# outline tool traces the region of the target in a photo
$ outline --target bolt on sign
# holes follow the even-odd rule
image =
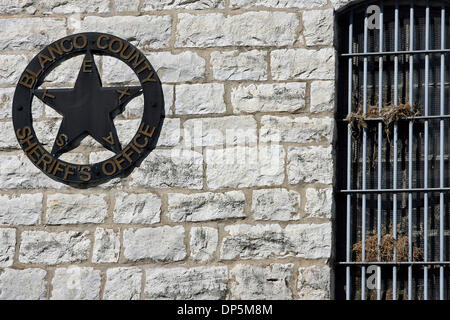
[[[21,147],[31,161],[43,172],[51,178],[74,187],[84,188],[95,186],[114,178],[128,176],[156,146],[164,120],[164,102],[161,82],[147,58],[134,46],[127,41],[109,34],[97,33],[81,33],[62,38],[49,45],[33,58],[21,76],[15,91],[13,103],[13,120],[15,133]],[[50,151],[46,151],[34,132],[31,107],[33,98],[39,99],[64,117]],[[134,71],[140,82],[140,86],[103,87],[100,75],[94,60],[94,55],[107,55],[123,61]],[[113,120],[117,116],[122,113],[129,102],[140,95],[144,96],[144,110],[141,122],[133,138],[125,147],[121,146]],[[82,165],[69,163],[58,159],[61,155],[78,147],[83,139],[89,135],[105,148],[116,154],[112,157],[99,163]],[[63,62],[80,55],[84,56],[74,87],[53,89],[40,88],[45,78],[52,70]]]

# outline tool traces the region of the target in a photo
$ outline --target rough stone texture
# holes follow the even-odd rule
[[[271,51],[271,63],[272,77],[276,80],[289,80],[293,79],[306,80],[326,80],[334,78],[335,60],[335,54],[334,49],[326,48],[316,50],[312,49],[304,49],[284,49]]]
[[[103,295],[103,300],[139,300],[141,292],[142,272],[139,268],[135,268],[131,267],[128,268],[124,267],[118,268],[108,269],[106,273],[106,280],[105,287]]]
[[[332,214],[333,206],[333,193],[331,188],[324,189],[320,189],[308,188],[306,191],[306,199],[305,212],[308,217],[322,217],[331,218]]]
[[[0,19],[0,50],[33,50],[44,47],[52,42],[65,36],[66,32],[66,25],[64,19],[46,18],[12,18],[10,19]],[[25,69],[20,69],[20,73]]]
[[[0,269],[0,300],[44,300],[46,297],[47,284],[45,277],[47,273],[45,270],[36,268],[20,270],[5,268],[7,269]]]
[[[308,9],[319,8],[327,5],[327,0],[230,0],[230,7],[234,9],[243,8],[263,7],[276,8],[291,8]]]
[[[207,166],[206,173],[208,187],[212,189],[229,188],[243,188],[257,186],[282,185],[285,177],[284,172],[284,151],[278,144],[273,146],[247,147],[235,147],[223,149],[207,150],[206,155],[206,162]]]
[[[227,290],[226,282],[228,279],[228,272],[227,267],[198,267],[190,269],[180,268],[169,269],[165,268],[147,269],[146,274],[145,294],[147,299],[158,300],[216,300],[225,298]]]
[[[284,229],[277,224],[267,225],[230,225],[225,227],[225,231],[230,234],[223,239],[220,256],[222,260],[232,260],[237,258],[244,259],[265,259],[271,257],[296,257],[310,259],[329,258],[331,253],[331,223],[325,223],[323,224],[290,224]]]
[[[119,231],[115,231],[110,229],[97,228],[94,235],[95,239],[94,243],[92,261],[95,263],[114,263],[118,262],[120,251],[120,236]]]
[[[305,38],[307,46],[324,45],[333,45],[334,29],[334,9],[328,9],[326,10],[317,10],[305,11],[303,14],[303,20],[304,30],[303,34]]]
[[[20,148],[19,144],[17,140],[14,132],[13,123],[11,122],[0,122],[0,132],[2,132],[2,134],[0,137],[0,148],[9,149],[16,149]]]
[[[115,205],[113,213],[114,215],[114,222],[121,224],[154,224],[160,222],[161,202],[160,198],[156,195],[147,193],[147,194],[120,193],[115,197]]]
[[[51,300],[98,300],[100,292],[101,278],[100,271],[90,267],[79,267],[74,266],[67,268],[56,268],[52,283]]]
[[[47,202],[46,223],[51,225],[54,224],[76,224],[101,223],[105,220],[108,214],[108,206],[105,200],[105,195],[85,194],[58,194],[47,195]]]
[[[194,10],[209,9],[220,8],[218,9],[224,8],[224,4],[225,0],[192,0],[188,1],[182,0],[144,0],[142,10],[145,11],[163,10],[180,9]]]
[[[253,191],[252,206],[252,210],[255,220],[262,220],[291,221],[300,220],[300,215],[299,210],[301,197],[299,193],[285,189],[265,189],[261,190],[257,190]]]
[[[215,51],[211,53],[211,63],[213,66],[214,79],[219,80],[267,80],[267,70],[266,53],[262,51],[254,50],[243,52],[235,50],[233,51]]]
[[[36,10],[35,0],[3,0],[0,4],[0,14],[18,14],[22,13],[27,14],[33,14],[37,11]]]
[[[88,16],[81,20],[69,21],[69,27],[74,28],[74,33],[85,32],[99,32],[110,33],[129,41],[141,49],[159,49],[168,47],[171,31],[171,26],[172,22],[170,16],[124,16],[106,17]],[[147,31],[152,29],[152,33]]]
[[[260,84],[242,85],[232,89],[231,94],[231,102],[233,106],[233,113],[240,113],[273,112],[296,112],[305,108],[305,103],[306,83],[292,82],[294,83],[268,84]]]
[[[109,0],[91,0],[87,2],[83,0],[73,0],[69,1],[65,0],[39,0],[39,11],[45,14],[59,14],[82,13],[105,13],[109,12]]]
[[[233,278],[230,289],[231,299],[246,300],[291,300],[293,297],[290,287],[293,280],[293,264],[272,264],[266,267],[240,264],[230,270],[231,279]]]
[[[21,75],[28,63],[28,60],[25,55],[5,55],[1,54],[0,57],[0,85],[16,86],[19,80],[20,75]]]
[[[333,172],[332,147],[290,147],[288,150],[288,175],[290,184],[296,184],[300,182],[316,182],[324,184],[331,184],[333,181]]]
[[[21,237],[21,241],[19,253],[19,262],[24,263],[41,264],[54,265],[62,263],[72,263],[86,261],[89,256],[91,242],[88,237],[89,232],[81,232],[71,231],[55,233],[40,231],[23,231]]]
[[[245,217],[244,209],[245,205],[245,197],[243,193],[239,191],[233,191],[226,193],[211,193],[189,194],[168,194],[168,211],[171,220],[178,222],[191,221],[196,222],[200,221],[217,220]]]
[[[218,230],[214,228],[206,227],[191,227],[190,247],[191,251],[190,257],[194,260],[202,262],[207,262],[213,258],[217,248],[218,242]]]
[[[191,85],[180,85],[176,86],[176,98],[175,113],[180,115],[203,114],[213,114],[224,113],[226,110],[226,106],[224,100],[224,84],[193,84]]]
[[[0,88],[0,119],[12,118],[12,108],[13,96],[15,89],[13,88]]]
[[[326,141],[327,142],[331,142],[333,138],[334,128],[334,120],[330,118],[319,118],[297,117],[293,118],[287,117],[267,116],[263,116],[261,120],[260,139],[261,142],[281,142],[306,143]]]
[[[155,228],[130,229],[124,230],[123,237],[124,255],[127,260],[133,261],[137,261],[145,259],[149,259],[155,261],[170,262],[183,260],[186,256],[186,248],[184,242],[185,229],[181,226],[172,227],[166,226]]]
[[[0,231],[0,268],[4,268],[7,267],[12,266],[15,251],[16,239],[16,233],[15,229],[5,229],[1,228]]]
[[[17,196],[12,196],[4,195],[0,196],[0,225],[32,225],[39,224],[41,220],[41,217],[43,194],[22,194]]]
[[[139,7],[139,0],[114,0],[114,3],[116,11],[119,12],[137,11]]]
[[[327,266],[318,267],[317,265],[312,267],[300,267],[298,271],[298,281],[297,286],[299,298],[303,300],[325,300],[330,298],[330,268]]]
[[[142,186],[158,188],[178,188],[201,189],[203,184],[202,180],[203,172],[202,162],[203,158],[200,153],[188,150],[172,149],[174,150],[155,150],[146,158],[141,167],[135,170],[131,176],[132,180],[130,183],[131,186]]]
[[[334,86],[334,82],[330,81],[314,81],[311,85],[311,106],[310,111],[313,113],[317,113],[334,110],[334,93],[335,89]]]
[[[341,9],[347,5],[351,2],[357,0],[330,0],[335,9],[336,10],[337,10]]]
[[[176,55],[169,52],[153,52],[147,55],[147,57],[160,78],[162,82],[176,82],[202,80],[204,77],[206,61],[196,53],[189,51],[185,51]]]
[[[227,145],[225,146],[255,144],[257,141],[257,124],[255,120],[252,116],[243,116],[239,117],[231,116],[230,117],[216,118],[207,118],[187,120],[184,124],[184,141],[187,146],[193,145],[194,147],[201,146],[216,146]]]

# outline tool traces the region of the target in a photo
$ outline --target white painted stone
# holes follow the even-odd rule
[[[243,188],[257,186],[272,186],[281,185],[285,179],[284,170],[284,157],[285,153],[282,147],[277,145],[270,146],[248,147],[235,147],[223,149],[211,150],[207,150],[206,155],[206,160],[207,166],[206,171],[206,175],[208,187],[212,189],[229,188]]]
[[[16,86],[19,80],[20,76],[25,69],[28,63],[28,60],[25,55],[5,55],[1,54],[0,57],[0,85]]]
[[[272,76],[274,80],[292,80],[296,79],[301,80],[325,80],[334,79],[335,61],[335,52],[333,48],[313,49],[301,49],[283,49],[271,51],[271,66]]]
[[[191,251],[190,257],[194,260],[202,262],[206,262],[212,260],[216,251],[218,243],[218,230],[214,228],[206,227],[191,227],[190,247]]]
[[[120,235],[119,231],[114,231],[113,229],[109,229],[97,228],[94,235],[95,240],[93,250],[93,255],[92,259],[93,263],[117,263],[119,258],[120,252]]]
[[[14,88],[0,88],[0,119],[4,119],[11,118],[12,116],[12,109],[13,97],[15,90]]]
[[[334,29],[334,9],[327,9],[325,10],[312,10],[303,12],[303,16],[302,14],[304,29],[303,34],[305,38],[307,46],[324,45],[333,45]]]
[[[10,267],[13,263],[16,241],[16,229],[5,229],[1,228],[0,231],[0,268]],[[0,289],[1,291],[1,286]]]
[[[46,272],[47,271],[37,268],[18,270],[6,268],[7,269],[0,270],[0,300],[46,300],[47,285],[47,281],[45,280]]]
[[[186,248],[184,242],[185,229],[181,226],[172,227],[166,226],[156,228],[128,229],[124,231],[123,236],[124,255],[127,260],[133,261],[137,261],[145,259],[149,259],[154,261],[171,262],[183,260],[186,256]]]
[[[104,222],[104,221],[108,215],[108,205],[105,199],[106,195],[86,194],[64,194],[58,193],[56,194],[51,194],[47,196],[47,200],[46,223],[51,225],[56,224],[77,224],[100,223]]]
[[[49,73],[45,78],[44,82],[42,87],[50,88],[59,86],[63,85],[64,87],[73,88],[77,79],[79,71],[81,68],[84,57],[85,56],[81,55],[69,59],[63,62]],[[59,114],[46,104],[46,108],[52,111],[50,115],[54,117]],[[94,57],[95,62],[97,66],[100,66],[99,57]]]
[[[321,142],[325,141],[331,143],[333,139],[334,127],[334,120],[331,118],[319,118],[297,117],[293,118],[289,117],[281,117],[268,115],[262,117],[261,121],[260,136],[260,142],[283,142],[302,143]]]
[[[231,89],[231,101],[234,113],[277,112],[296,112],[305,108],[305,103],[306,83],[295,82],[291,83],[259,84],[242,85]]]
[[[90,267],[82,267],[72,266],[67,268],[56,268],[52,283],[52,287],[51,300],[98,300],[100,292],[101,278],[100,271]]]
[[[103,295],[103,300],[136,300],[140,299],[141,290],[142,272],[139,268],[131,267],[122,267],[116,268],[108,269],[106,273],[106,280],[105,287]]]
[[[300,182],[307,182],[309,183],[316,182],[324,184],[332,184],[333,180],[333,169],[332,148],[331,147],[290,147],[288,150],[288,176],[290,184],[297,184]]]
[[[267,53],[262,51],[254,50],[242,52],[235,50],[233,51],[215,51],[211,53],[211,62],[213,70],[214,79],[223,81],[230,80],[267,80],[267,66],[266,57]]]
[[[285,46],[294,44],[296,33],[299,23],[297,15],[293,13],[283,12],[273,12],[262,11],[258,12],[248,12],[241,14],[225,16],[223,13],[213,13],[197,15],[185,13],[178,14],[179,21],[177,26],[176,41],[175,46],[180,47],[210,47],[233,46]]]
[[[225,298],[227,291],[228,270],[226,266],[220,267],[199,267],[187,269],[185,268],[158,268],[146,270],[146,276],[145,295],[147,299],[156,300],[217,300]]]
[[[332,215],[333,203],[333,195],[332,188],[322,189],[307,188],[306,191],[306,199],[305,212],[308,217],[317,218],[325,217],[330,219]]]
[[[2,0],[2,2],[0,2],[0,14],[35,14],[37,5],[35,0]]]
[[[171,10],[175,9],[176,10],[183,9],[190,10],[213,9],[220,9],[224,8],[225,0],[192,0],[188,1],[182,0],[144,0],[142,10],[144,11],[167,10]]]
[[[192,81],[203,80],[205,76],[205,60],[196,53],[189,51],[185,51],[176,55],[169,52],[153,52],[148,54],[147,57],[157,73],[161,80],[161,81],[170,83],[175,82]]]
[[[7,149],[16,149],[20,148],[19,142],[17,140],[14,129],[12,121],[7,121],[9,122],[0,122],[0,132],[2,133],[0,136],[0,148]]]
[[[21,237],[21,241],[19,253],[19,261],[22,263],[41,264],[54,265],[62,263],[69,263],[82,262],[88,260],[91,242],[88,237],[89,232],[78,232],[74,231],[60,232],[32,231],[23,231]]]
[[[80,0],[73,0],[69,1],[65,0],[38,0],[39,6],[39,11],[45,14],[59,14],[82,13],[106,13],[110,12],[109,5],[109,0],[92,0],[88,1]]]
[[[61,124],[62,118],[59,119],[55,119],[43,120],[35,122],[33,124],[37,139],[45,146],[49,152],[51,149],[58,133]]]
[[[230,271],[231,278],[235,278],[231,283],[230,289],[231,299],[234,300],[289,300],[293,299],[290,287],[293,280],[293,264],[271,264],[267,267],[239,264]]]
[[[114,2],[115,8],[117,12],[121,12],[138,11],[140,1],[138,0],[114,0]]]
[[[156,195],[148,193],[146,194],[120,193],[115,197],[114,218],[114,222],[121,224],[154,224],[160,222],[161,202],[160,198]]]
[[[318,113],[323,112],[330,111],[334,110],[334,101],[335,83],[332,81],[314,81],[311,85],[311,106],[310,111],[313,113]]]
[[[131,176],[130,186],[133,187],[141,186],[157,188],[178,188],[201,189],[203,185],[203,158],[200,153],[188,150],[177,149],[167,150],[156,149],[144,161],[140,168],[135,169]]]
[[[222,243],[220,256],[222,260],[231,260],[239,258],[243,260],[250,259],[266,259],[270,257],[276,257],[280,258],[291,257],[310,259],[329,258],[331,253],[331,223],[326,223],[322,224],[290,224],[284,230],[278,224],[253,226],[249,225],[230,225],[225,227],[225,231],[230,234],[225,236]]]
[[[239,218],[245,217],[244,209],[245,205],[245,197],[242,191],[233,191],[225,193],[210,193],[188,194],[180,194],[168,193],[168,210],[171,220],[178,222],[184,222],[186,221],[193,222],[228,219]]]
[[[170,16],[120,16],[108,17],[88,16],[80,21],[73,21],[69,20],[69,27],[74,28],[74,33],[85,32],[100,32],[112,34],[131,42],[134,45],[141,49],[159,49],[168,47],[171,33],[172,22]]]
[[[176,101],[175,110],[176,114],[186,115],[201,114],[217,114],[226,112],[226,106],[224,100],[224,85],[212,83],[213,84],[184,84],[176,86]]]
[[[40,192],[36,194],[24,194],[11,196],[5,195],[0,196],[0,225],[35,225],[40,223],[41,221],[42,204],[43,196]]]
[[[252,116],[227,116],[229,117],[215,118],[206,118],[186,120],[184,124],[184,136],[185,146],[225,146],[242,145],[255,144],[257,141],[257,124],[255,120]]]
[[[330,299],[330,276],[330,268],[327,266],[313,266],[309,267],[300,267],[298,270],[298,281],[297,286],[299,298],[303,300],[326,300]]]
[[[41,18],[20,18],[0,19],[0,50],[34,50],[42,48],[50,43],[59,39],[66,35],[66,24],[64,19],[56,18]],[[17,72],[23,72],[24,68]]]
[[[295,191],[284,189],[265,189],[261,190],[253,190],[252,209],[255,220],[260,220],[291,221],[300,220],[300,215],[299,211],[301,195]]]
[[[320,8],[327,5],[327,0],[230,0],[230,6],[232,9],[245,8],[263,7],[274,8],[288,8],[311,9]]]

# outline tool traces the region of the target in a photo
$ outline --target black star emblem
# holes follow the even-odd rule
[[[121,152],[122,150],[113,121],[113,119],[124,111],[126,105],[134,98],[142,94],[142,89],[140,86],[114,87],[103,87],[99,73],[92,54],[89,50],[85,56],[75,84],[74,88],[54,89],[36,89],[33,94],[64,117],[62,122],[51,152],[53,156],[58,157],[62,154],[78,147],[83,139],[88,135],[92,136],[98,142],[106,148],[117,154]]]

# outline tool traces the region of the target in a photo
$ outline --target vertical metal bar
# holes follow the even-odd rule
[[[380,247],[381,249],[382,215],[382,195],[378,193],[377,198],[377,236],[378,258],[379,263],[381,260]],[[378,189],[381,190],[382,188],[382,146],[383,142],[382,131],[382,124],[380,121],[378,124]],[[379,102],[379,111],[381,111],[383,104],[383,56],[379,56],[379,90],[378,94]],[[379,42],[379,51],[383,53],[384,41],[384,4],[382,0],[381,2]],[[381,268],[379,265],[377,268],[377,300],[381,300]]]
[[[349,193],[347,196],[347,205],[346,228],[346,261],[349,262],[351,261],[351,196]],[[348,190],[351,190],[352,159],[352,133],[351,126],[349,123],[347,131],[347,186]],[[353,59],[351,56],[348,61],[348,113],[350,114],[352,111],[353,73]],[[349,300],[351,299],[351,271],[350,266],[346,266],[346,299]],[[350,14],[349,29],[349,53],[353,53],[353,24],[354,14],[353,9]]]
[[[440,188],[444,188],[444,152],[445,124],[443,119],[441,119],[440,124]],[[444,261],[444,197],[444,193],[440,193],[440,262]],[[445,99],[445,55],[441,53],[441,69],[440,73],[441,77],[440,98],[440,114],[444,116],[445,110],[445,105],[444,107]],[[445,49],[445,19],[446,15],[444,2],[442,2],[441,15],[441,49]],[[443,300],[445,299],[444,292],[444,268],[442,265],[440,268],[440,299]]]
[[[428,163],[429,149],[429,122],[430,121],[426,120],[424,129],[425,133],[424,134],[425,138],[424,145],[424,188],[427,189],[428,187],[428,183],[429,167]],[[428,193],[424,193],[424,262],[428,262]],[[425,116],[429,116],[429,54],[425,54]],[[426,0],[426,15],[425,46],[425,50],[429,50],[430,45],[430,13],[429,0]],[[425,266],[424,271],[424,299],[428,301],[428,268],[429,267]]]
[[[397,189],[398,185],[398,126],[397,121],[394,125],[394,135],[393,139],[394,145],[393,173],[393,189]],[[397,247],[396,249],[397,241],[397,194],[393,194],[393,239],[394,243],[393,256],[393,260],[396,261],[397,259]],[[399,4],[398,0],[396,0],[395,5],[395,28],[394,51],[398,53],[399,39]],[[394,60],[394,105],[399,105],[398,92],[398,55],[395,55]],[[393,268],[393,300],[397,300],[397,268],[395,265]]]
[[[366,219],[367,195],[363,193],[362,198],[362,234],[362,262],[365,262],[366,258]],[[366,190],[367,155],[367,128],[363,128],[363,149],[362,182],[362,189]],[[368,58],[366,55],[364,59],[363,92],[363,113],[366,114],[367,112],[367,92],[368,70]],[[368,53],[368,17],[367,10],[365,14],[364,27],[364,53]],[[366,270],[365,266],[362,266],[361,297],[362,301],[366,299]]]
[[[412,234],[412,222],[413,200],[412,193],[408,193],[408,254],[409,262],[412,262],[413,257]],[[413,176],[413,130],[413,121],[409,121],[409,144],[408,167],[408,184],[409,190],[413,188],[412,182]],[[410,54],[409,57],[409,102],[412,109],[414,101],[413,92],[414,94],[414,84],[413,80],[414,74],[414,55]],[[414,51],[414,2],[415,1],[411,0],[410,9],[410,51]],[[408,266],[408,299],[412,301],[412,266]]]

